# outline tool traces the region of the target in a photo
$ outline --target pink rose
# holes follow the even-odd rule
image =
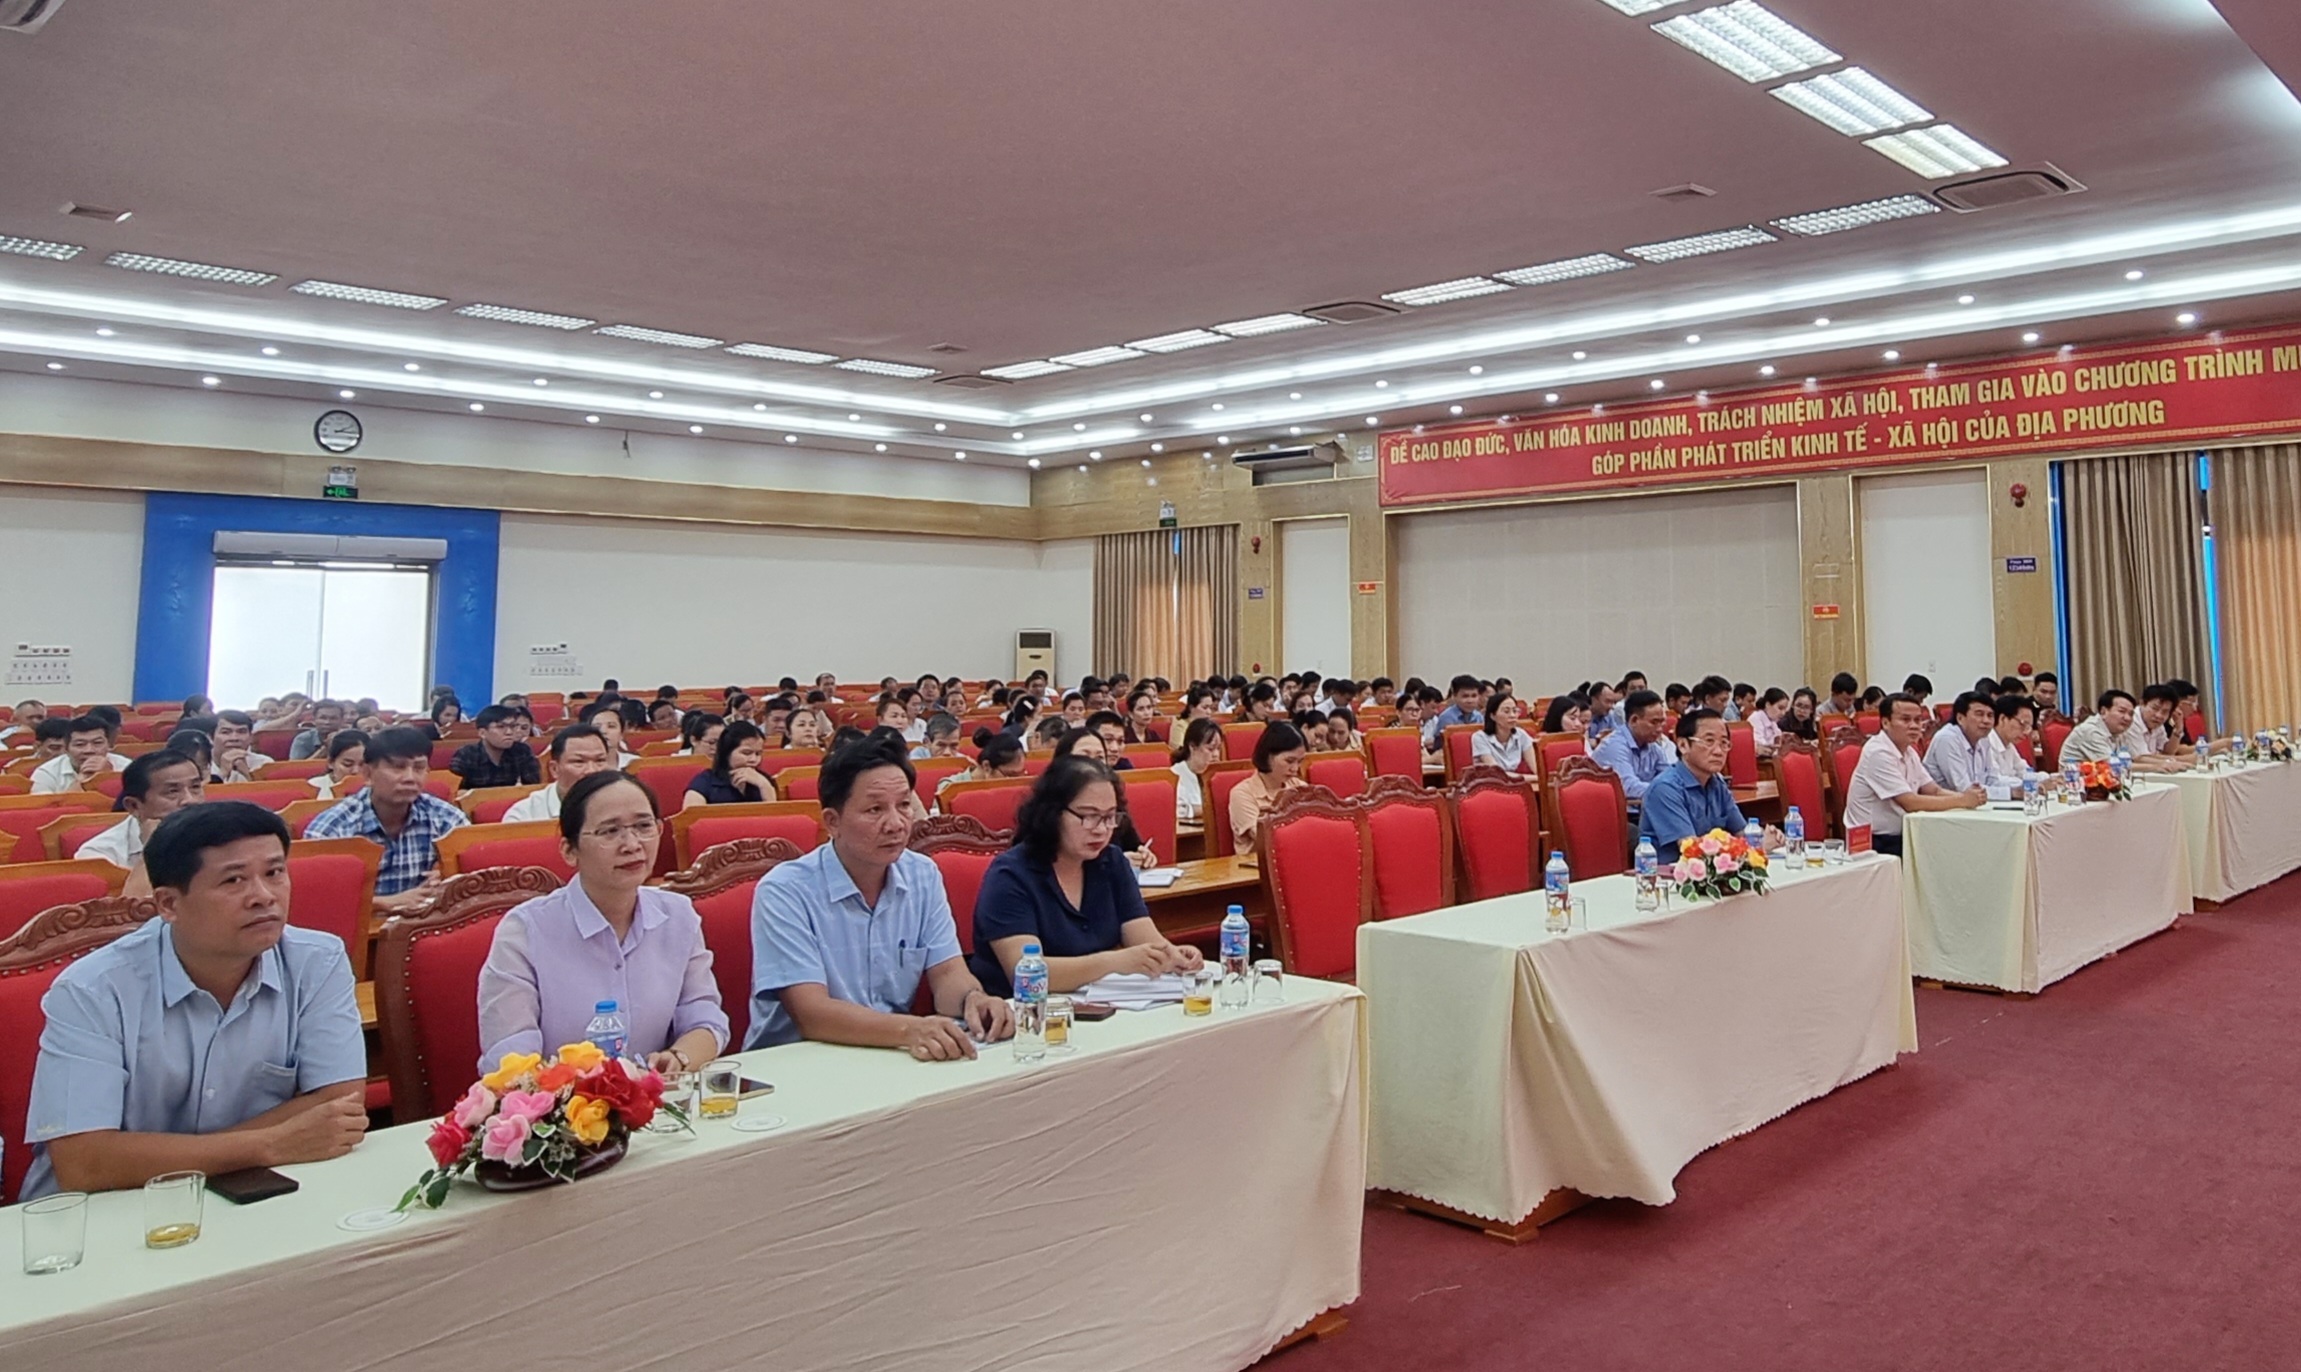
[[[483,1084],[475,1082],[452,1110],[452,1115],[456,1122],[467,1130],[476,1129],[494,1113],[498,1098]]]
[[[1714,861],[1714,870],[1719,875],[1729,875],[1739,870],[1741,865],[1732,855],[1720,855]]]
[[[1706,856],[1714,857],[1723,851],[1723,846],[1717,839],[1705,837],[1698,844],[1699,850]]]
[[[1673,870],[1673,877],[1681,883],[1700,880],[1706,873],[1706,868],[1699,860],[1688,858],[1680,861]]]
[[[531,1131],[530,1120],[526,1117],[502,1112],[487,1125],[481,1149],[483,1158],[516,1165]]]
[[[530,1123],[548,1117],[558,1103],[556,1093],[540,1091],[511,1091],[502,1096],[499,1109],[501,1116],[518,1118]]]

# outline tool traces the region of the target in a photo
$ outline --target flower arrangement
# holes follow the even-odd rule
[[[630,1131],[648,1125],[659,1111],[685,1128],[689,1123],[681,1107],[665,1102],[661,1075],[609,1057],[595,1045],[585,1042],[561,1046],[548,1064],[540,1054],[508,1054],[434,1125],[427,1143],[435,1162],[400,1199],[398,1210],[417,1203],[436,1209],[444,1203],[454,1179],[477,1167],[484,1181],[491,1173],[522,1186],[522,1176],[539,1183],[564,1182],[621,1158]]]
[[[2294,750],[2291,740],[2282,734],[2260,731],[2244,746],[2242,755],[2247,762],[2291,762],[2294,757]]]
[[[1707,834],[1680,840],[1680,857],[1667,874],[1682,895],[1718,897],[1745,892],[1763,892],[1767,887],[1768,859],[1763,849],[1750,846],[1743,837],[1715,828]]]
[[[2080,783],[2088,800],[2124,801],[2133,798],[2129,780],[2120,777],[2111,762],[2104,760],[2078,762]]]

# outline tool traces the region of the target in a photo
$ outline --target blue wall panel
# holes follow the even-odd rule
[[[135,698],[140,701],[176,699],[205,689],[214,570],[213,535],[219,531],[444,539],[449,552],[438,568],[432,680],[453,686],[470,709],[492,699],[500,518],[496,512],[340,501],[155,493],[147,496],[135,673]]]

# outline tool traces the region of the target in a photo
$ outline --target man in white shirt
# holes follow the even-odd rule
[[[565,796],[582,778],[611,768],[609,744],[599,729],[586,723],[564,728],[554,737],[550,746],[554,781],[518,801],[504,813],[503,823],[558,819]]]
[[[241,782],[255,780],[257,771],[275,760],[252,749],[254,718],[239,710],[226,710],[217,714],[213,737],[213,763],[211,779],[218,783]]]
[[[31,794],[51,794],[92,789],[97,778],[107,771],[123,771],[131,759],[111,752],[111,728],[105,720],[95,715],[84,715],[72,721],[64,753],[32,771],[30,790]]]
[[[2107,761],[2120,747],[2128,752],[2135,772],[2164,772],[2184,770],[2190,765],[2186,760],[2156,752],[2132,694],[2112,687],[2097,697],[2096,713],[2075,727],[2064,740],[2060,755],[2062,761]],[[2169,710],[2169,704],[2161,706],[2160,720]]]
[[[80,844],[76,857],[104,860],[132,873],[125,895],[145,895],[151,890],[142,862],[146,840],[169,815],[203,800],[205,780],[202,769],[193,756],[171,750],[160,750],[135,758],[122,774],[122,804],[128,818]]]
[[[2034,726],[2035,708],[2029,699],[2018,693],[1998,696],[1993,703],[1996,724],[1983,741],[1985,776],[2015,782],[2034,767],[2021,748]]]
[[[1977,786],[1954,792],[1945,791],[1927,772],[1914,748],[1927,720],[1924,706],[1911,695],[1896,693],[1884,698],[1882,730],[1865,744],[1847,790],[1844,823],[1848,830],[1868,825],[1875,851],[1900,856],[1905,814],[1977,808],[1986,802],[1985,793]]]
[[[1924,755],[1924,769],[1944,791],[1962,791],[1971,786],[1986,786],[1989,773],[1985,741],[1992,736],[1996,721],[1993,700],[1971,690],[1956,697],[1951,724],[1936,731]]]
[[[11,722],[5,727],[0,727],[0,743],[6,743],[10,746],[30,745],[40,723],[47,718],[47,709],[43,702],[28,699],[17,704],[14,709]]]

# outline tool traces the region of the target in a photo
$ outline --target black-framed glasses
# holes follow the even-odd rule
[[[1089,830],[1102,830],[1115,829],[1122,819],[1122,813],[1116,810],[1102,811],[1082,811],[1075,808],[1066,807],[1065,813],[1076,819]]]

